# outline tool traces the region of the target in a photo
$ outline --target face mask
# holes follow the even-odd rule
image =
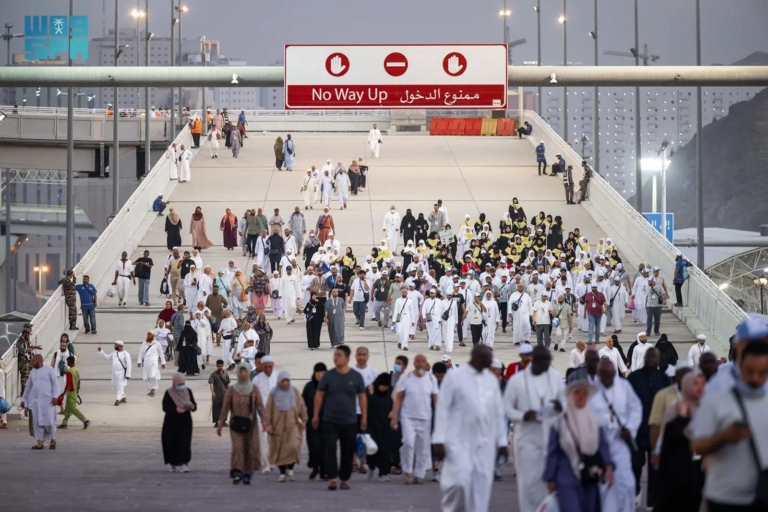
[[[175,387],[176,390],[179,391],[184,391],[186,388],[186,386],[182,384]]]
[[[396,373],[400,373],[403,370],[401,365],[397,364],[396,363],[393,367],[393,371]]]

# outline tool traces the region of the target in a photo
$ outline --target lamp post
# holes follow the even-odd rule
[[[768,278],[764,277],[757,277],[753,279],[753,283],[759,288],[760,292],[760,311],[763,316],[765,314],[764,299],[764,291],[768,284]]]
[[[66,217],[65,238],[65,261],[66,268],[70,269],[74,267],[75,252],[74,248],[75,234],[74,210],[75,206],[74,179],[74,163],[73,156],[74,150],[73,131],[74,101],[73,88],[68,86],[67,93],[67,142],[66,165],[67,169],[66,182],[66,191],[67,197],[65,217]],[[69,21],[73,16],[73,0],[69,0]],[[68,50],[71,44],[71,24],[68,23]],[[68,67],[72,66],[71,52],[68,51]]]
[[[136,47],[135,51],[136,55],[136,65],[137,67],[141,65],[141,58],[140,53],[141,49],[140,28],[140,20],[146,16],[146,12],[139,9],[139,0],[137,0],[137,4],[136,9],[133,9],[130,14],[136,21]],[[140,89],[136,86],[136,109],[138,110],[140,107]]]
[[[179,50],[178,54],[179,62],[179,66],[183,66],[183,45],[182,18],[182,14],[188,12],[188,7],[181,4],[174,9],[178,12],[179,38]],[[182,89],[180,86],[178,89],[178,107],[180,122],[183,117],[182,112],[183,112],[182,99]]]
[[[22,33],[14,34],[10,32],[13,27],[13,23],[4,23],[5,31],[2,35],[2,39],[6,42],[6,66],[10,66],[10,41],[15,38],[22,38],[26,36]],[[6,99],[9,104],[11,103],[10,96],[10,87],[7,90],[7,97]]]
[[[145,104],[145,163],[144,176],[148,175],[151,169],[150,147],[151,143],[150,128],[150,97],[149,88],[148,86],[144,88]],[[150,67],[150,42],[154,35],[154,34],[149,31],[149,0],[145,0],[145,35],[146,39],[145,44],[145,66]]]
[[[11,226],[11,168],[5,168],[5,195],[4,199],[5,203],[5,240],[6,262],[5,268],[6,286],[5,298],[6,300],[6,312],[12,311],[11,307],[12,295],[11,241],[11,235],[12,231]]]
[[[175,66],[175,40],[174,31],[176,23],[180,20],[174,15],[176,11],[175,0],[171,0],[171,32],[170,45],[171,67]],[[170,120],[171,132],[170,139],[171,141],[175,140],[176,121],[175,110],[174,88],[171,88],[170,111]]]
[[[701,87],[697,86],[697,109],[696,116],[697,120],[696,145],[696,214],[697,238],[698,242],[697,247],[697,264],[699,268],[705,268],[705,253],[704,249],[705,243],[704,237],[703,192],[702,145],[701,141],[702,135],[702,94]],[[701,67],[701,29],[700,6],[700,0],[696,0],[695,8],[696,28],[696,65]]]
[[[508,18],[511,16],[512,12],[511,10],[507,9],[507,4],[506,0],[505,0],[503,9],[499,11],[499,15],[503,21],[503,42],[506,46],[508,43]],[[507,47],[507,56],[506,61],[509,66],[509,50]]]
[[[661,233],[666,239],[666,164],[666,153],[670,143],[665,137],[658,152],[661,162]]]
[[[600,139],[599,124],[599,89],[596,85],[593,89],[593,153],[594,169],[599,175],[600,171],[600,148],[599,143]],[[588,34],[593,38],[594,61],[594,65],[598,67],[598,0],[593,0],[594,16],[594,30]]]
[[[537,5],[533,8],[537,15],[537,66],[541,66],[541,12],[540,1],[542,0],[537,0]],[[537,105],[538,113],[541,117],[543,115],[542,110],[542,88],[538,86],[538,98]]]
[[[49,269],[48,266],[43,265],[41,266],[36,266],[33,270],[37,273],[38,277],[38,309],[42,308],[41,307],[42,291],[42,274],[47,273]]]
[[[118,177],[119,173],[119,104],[118,87],[114,87],[113,92],[113,147],[112,156],[109,163],[110,173],[112,180],[112,217],[117,216],[119,209],[119,181]],[[119,0],[115,0],[114,39],[114,65],[116,68],[119,64],[119,58],[122,51],[119,42]]]
[[[563,27],[563,66],[567,66],[567,29],[566,6],[567,0],[563,0],[563,14],[559,16],[558,21]],[[568,126],[569,122],[568,117],[568,104],[567,87],[563,86],[563,104],[564,126],[564,141],[568,144]]]
[[[635,86],[634,96],[635,96],[634,116],[635,120],[635,170],[636,192],[636,208],[638,212],[642,214],[643,209],[642,194],[641,143],[640,131],[641,127],[640,120],[640,98],[639,96],[640,88]],[[639,21],[638,0],[634,0],[634,46],[635,50],[634,54],[635,62],[635,66],[639,66]]]

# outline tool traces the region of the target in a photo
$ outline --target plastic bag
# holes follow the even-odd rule
[[[113,298],[117,293],[116,285],[115,284],[111,284],[113,285],[110,285],[107,295],[108,297]]]
[[[628,304],[628,309],[634,311],[636,308],[634,297],[632,300],[631,298],[629,305]]]
[[[366,456],[366,448],[365,443],[363,439],[363,434],[358,434],[355,447],[355,454],[358,460],[363,460]]]
[[[11,410],[11,404],[4,398],[0,397],[0,414],[4,414]]]
[[[366,448],[366,455],[375,455],[378,450],[378,446],[370,434],[364,432],[361,436]]]
[[[559,504],[557,500],[557,496],[556,492],[548,495],[539,506],[536,510],[536,512],[560,512]]]

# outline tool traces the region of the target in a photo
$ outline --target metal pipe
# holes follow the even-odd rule
[[[170,44],[171,67],[175,66],[175,38],[174,34],[175,22],[175,0],[171,0],[171,28],[170,35],[171,33]],[[175,140],[176,128],[175,104],[174,89],[172,86],[170,90],[171,97],[170,102],[170,141]]]
[[[640,89],[636,85],[634,93],[635,100],[634,104],[635,132],[635,170],[636,192],[636,208],[638,212],[642,214],[643,210],[643,199],[641,157],[641,136],[640,132],[641,128],[640,115]],[[635,67],[638,72],[639,70],[639,19],[638,0],[634,0],[634,37],[635,59]]]
[[[150,100],[149,87],[145,86],[144,92],[145,98],[145,157],[144,176],[148,175],[151,169],[150,160],[150,145],[151,141],[150,130],[150,117],[151,113],[150,108]],[[145,67],[150,68],[150,52],[149,19],[149,0],[145,0],[146,4],[145,9]]]
[[[116,216],[120,210],[119,199],[119,104],[118,86],[116,82],[113,91],[113,143],[112,156],[110,159],[110,175],[112,179],[112,217]],[[114,69],[118,70],[119,60],[118,54],[119,50],[119,0],[115,0],[114,40]]]
[[[183,85],[187,87],[284,87],[284,70],[282,66],[244,67],[235,66],[209,67],[184,67],[180,68],[156,67],[150,70],[144,67],[95,67],[83,66],[58,68],[43,66],[19,66],[7,68],[0,67],[0,87],[39,85],[43,87],[69,86],[78,87],[144,87],[169,87]],[[513,66],[509,68],[509,87],[563,87],[563,83],[570,87],[611,87],[634,86],[670,87],[697,87],[768,86],[768,66],[661,66],[657,67],[607,66],[543,66],[539,67]],[[237,75],[238,84],[233,84],[233,75]],[[556,81],[552,83],[551,76],[554,72]]]
[[[697,255],[698,253],[698,249],[705,247],[746,247],[753,248],[768,247],[768,239],[757,239],[745,240],[741,239],[735,240],[706,240],[703,245],[699,245],[697,239],[689,238],[685,238],[681,239],[674,239],[674,246],[691,247],[697,247]],[[697,267],[701,268],[697,263]]]
[[[563,138],[566,144],[568,143],[569,120],[568,117],[568,99],[567,84],[564,84],[563,89],[563,116],[564,114]],[[563,23],[562,21],[563,29],[563,67],[567,67],[567,19],[566,10],[567,6],[566,4],[567,0],[563,0]]]
[[[696,216],[697,236],[699,240],[705,240],[704,227],[703,200],[704,202],[703,185],[702,134],[702,93],[700,84],[697,88],[697,111],[696,115],[697,121],[696,144]],[[701,66],[701,30],[700,7],[700,0],[696,0],[695,8],[696,26],[696,62],[697,66]],[[704,268],[705,256],[704,247],[702,246],[697,249],[697,263],[700,268]]]
[[[72,269],[75,263],[75,259],[74,242],[75,238],[74,233],[75,226],[74,219],[75,199],[74,188],[74,175],[73,154],[74,146],[73,137],[74,127],[73,129],[74,103],[73,89],[70,85],[68,89],[67,114],[67,152],[66,163],[67,167],[66,188],[66,200],[65,259],[65,266],[67,270]],[[72,61],[70,49],[71,41],[71,28],[68,22],[68,42],[67,46],[68,56],[68,67],[72,67]],[[69,0],[69,20],[73,18],[74,0]]]
[[[593,154],[594,170],[600,175],[600,148],[599,117],[599,89],[596,85],[593,90]],[[594,64],[596,68],[598,65],[598,0],[594,0]]]
[[[660,176],[661,184],[661,229],[662,229],[661,233],[666,237],[667,226],[666,221],[667,206],[666,202],[666,148],[665,147],[661,152],[661,178]]]
[[[207,108],[206,89],[204,86],[202,89],[202,100],[201,117],[201,121],[202,125],[201,134],[204,141],[207,134],[207,125],[208,123]],[[205,36],[203,36],[201,40],[201,66],[206,67],[205,40]]]
[[[12,289],[15,288],[12,284],[12,270],[11,241],[11,193],[10,189],[11,179],[11,169],[6,167],[5,172],[5,279],[6,283],[5,304],[6,313],[12,311],[11,307],[12,297]]]
[[[537,15],[537,67],[541,67],[541,8],[540,1],[542,0],[537,0],[537,5],[536,9]],[[539,84],[538,91],[538,108],[537,113],[543,117],[542,106],[542,88]]]
[[[182,17],[183,12],[181,9],[181,0],[179,0],[179,8],[178,12],[179,26],[179,63],[180,71],[183,71],[183,56],[182,52],[183,48],[182,29]],[[182,90],[180,86],[178,89],[178,101],[179,119],[180,123],[183,119]]]

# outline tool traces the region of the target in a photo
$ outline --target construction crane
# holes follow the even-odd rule
[[[524,37],[507,43],[508,57],[508,63],[512,65],[512,49],[517,46],[519,46],[526,43],[527,41]],[[510,37],[509,32],[509,27],[508,29],[507,40],[508,42]]]
[[[660,59],[660,56],[650,54],[648,49],[648,45],[644,43],[643,48],[643,54],[638,54],[636,49],[632,48],[627,52],[607,50],[602,53],[605,55],[627,57],[638,58],[642,60],[644,66],[648,66],[650,62],[655,62]]]

